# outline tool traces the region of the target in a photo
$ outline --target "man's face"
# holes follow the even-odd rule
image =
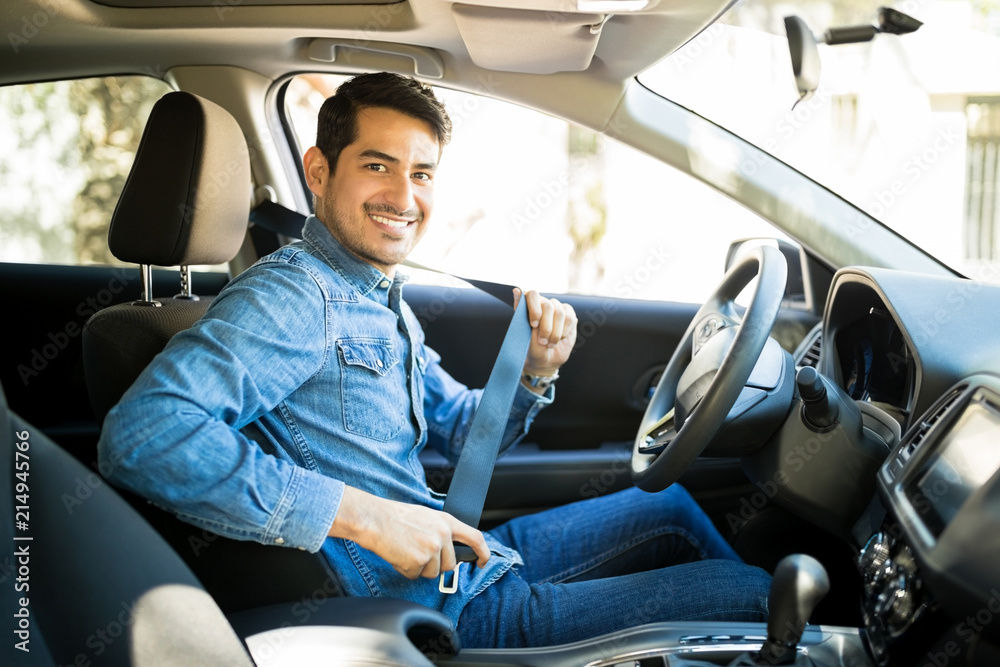
[[[424,234],[433,208],[433,179],[440,153],[438,140],[430,125],[425,122],[387,108],[369,108],[359,111],[357,139],[342,151],[332,174],[325,167],[326,161],[315,147],[305,156],[307,179],[311,190],[316,196],[316,215],[328,228],[336,239],[352,253],[390,276],[394,274],[396,265],[403,261]]]

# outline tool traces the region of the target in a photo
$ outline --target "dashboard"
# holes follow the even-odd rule
[[[857,276],[839,285],[836,301],[828,319],[828,334],[834,356],[832,373],[828,373],[852,399],[873,405],[893,417],[902,429],[908,425],[916,377],[916,367],[912,345],[875,285],[861,280]]]
[[[862,576],[864,633],[871,657],[879,666],[925,664],[930,656],[941,656],[960,665],[979,651],[975,664],[996,664],[996,652],[983,659],[981,645],[1000,646],[1000,604],[1000,338],[1000,287],[959,279],[938,278],[881,269],[847,268],[835,276],[824,316],[821,351],[816,368],[870,415],[891,416],[902,433],[878,468],[874,497],[851,531],[854,543],[859,546],[858,568]]]
[[[984,635],[992,640],[1000,639],[1000,629],[992,626],[993,615],[1000,611],[1000,559],[995,558],[1000,551],[1000,375],[982,374],[966,379],[949,390],[914,426],[881,467],[878,477],[879,505],[884,509],[880,529],[867,540],[858,561],[863,578],[863,614],[869,644],[877,664],[905,664],[952,641],[956,651]]]
[[[909,415],[908,407],[913,387],[914,364],[912,354],[899,327],[883,307],[871,306],[858,319],[840,329],[835,341],[841,386],[851,398],[872,404],[891,414],[904,427]]]

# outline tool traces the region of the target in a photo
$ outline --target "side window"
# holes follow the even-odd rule
[[[107,234],[111,217],[131,166],[145,124],[154,102],[171,89],[163,81],[143,76],[117,76],[0,87],[0,262],[67,264],[122,264],[108,251]]]
[[[463,276],[512,283],[549,292],[699,302],[708,296],[721,278],[730,242],[740,238],[780,236],[767,222],[693,178],[615,140],[546,115],[491,98],[439,88],[435,92],[446,105],[454,125],[453,139],[444,151],[436,179],[434,220],[412,256],[415,261]],[[302,151],[314,144],[319,106],[346,77],[329,75],[303,75],[291,80],[286,97],[286,112]]]

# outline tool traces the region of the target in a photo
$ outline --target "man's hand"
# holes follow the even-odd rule
[[[524,372],[536,375],[551,376],[568,360],[575,344],[577,332],[577,317],[572,307],[557,300],[543,297],[537,291],[533,290],[526,293],[528,316],[533,331],[524,368]],[[520,289],[514,288],[515,308],[521,295]]]
[[[392,565],[394,569],[409,579],[420,577],[437,578],[441,573],[455,569],[456,563],[453,541],[469,545],[479,557],[477,565],[481,567],[487,563],[490,553],[482,533],[446,513],[421,506],[384,499],[347,485],[334,521],[329,532],[329,536],[349,539],[380,556]]]

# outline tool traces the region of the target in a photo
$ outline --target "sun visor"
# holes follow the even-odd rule
[[[539,74],[586,70],[591,64],[600,36],[606,14],[546,11],[454,4],[452,8],[457,25],[472,60],[479,67],[495,70]]]

